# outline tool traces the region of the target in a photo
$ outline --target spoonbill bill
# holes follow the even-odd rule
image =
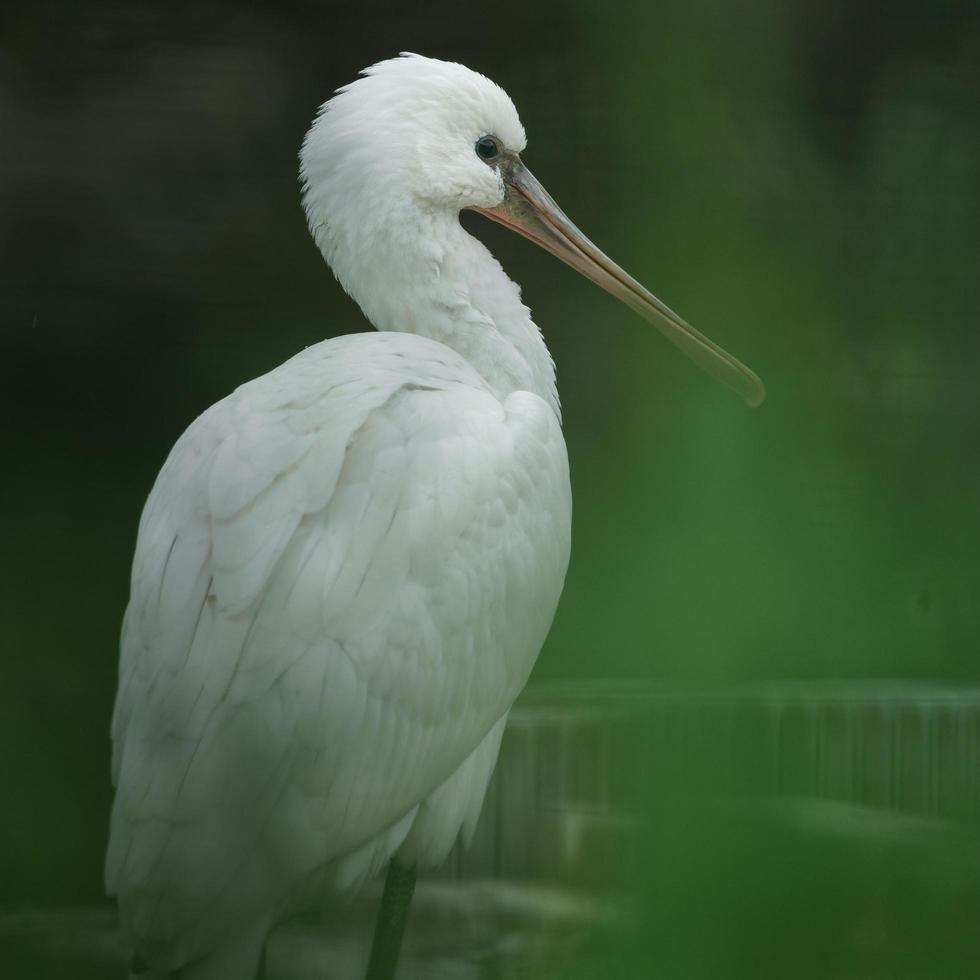
[[[511,705],[524,686],[555,614],[569,558],[571,497],[554,363],[517,287],[486,248],[459,225],[460,210],[470,208],[524,235],[619,298],[753,406],[765,392],[754,373],[691,327],[609,259],[577,229],[522,163],[526,135],[511,99],[495,83],[461,65],[405,54],[370,67],[321,107],[300,149],[303,202],[310,230],[328,265],[377,331],[319,342],[216,403],[190,425],[165,461],[142,512],[122,633],[118,691],[112,724],[114,801],[105,873],[133,953],[133,975],[191,980],[247,980],[262,971],[267,934],[283,917],[388,869],[368,970],[371,980],[392,977],[416,871],[442,863],[456,840],[473,834]]]

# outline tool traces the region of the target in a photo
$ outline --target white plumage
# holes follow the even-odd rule
[[[267,930],[292,909],[376,873],[395,853],[426,868],[443,860],[459,834],[472,832],[495,761],[508,710],[527,679],[556,609],[569,556],[571,500],[553,363],[517,289],[486,249],[459,226],[458,212],[469,206],[512,225],[581,267],[527,217],[527,205],[567,221],[518,162],[525,136],[513,104],[495,84],[463,67],[408,55],[377,65],[324,106],[303,146],[304,203],[314,237],[340,281],[379,331],[319,343],[208,409],[177,442],[152,489],[140,525],[121,646],[119,691],[112,728],[115,796],[106,871],[108,890],[118,896],[124,932],[153,971],[206,980],[252,977]],[[486,157],[488,133],[501,153]]]
[[[324,863],[344,858],[336,872],[344,881],[378,869],[405,838],[427,865],[443,860],[462,824],[475,821],[499,742],[500,720],[523,685],[550,624],[567,561],[570,504],[564,448],[555,414],[534,395],[518,392],[500,402],[466,362],[440,344],[415,336],[384,334],[347,336],[315,346],[211,408],[178,441],[153,489],[141,522],[130,602],[123,631],[120,691],[114,724],[116,800],[108,865],[109,884],[121,897],[125,925],[160,967],[174,968],[201,955],[236,929],[280,910]],[[486,738],[493,751],[476,751]]]
[[[122,639],[120,686],[113,726],[115,801],[107,866],[108,886],[119,898],[125,930],[154,969],[170,970],[229,945],[245,944],[315,886],[347,885],[379,869],[399,847],[430,867],[445,858],[462,826],[472,831],[495,759],[506,713],[523,686],[552,620],[568,559],[570,502],[566,456],[553,396],[511,388],[490,368],[482,373],[444,342],[389,331],[340,338],[316,345],[207,410],[177,442],[153,488],[142,518]],[[440,241],[429,282],[411,282],[419,302],[404,296],[404,326],[425,330],[423,303],[438,311],[440,340],[451,341],[453,331],[498,330],[489,312],[468,297],[465,265],[482,261],[477,288],[503,272],[455,223],[468,256]],[[365,286],[344,281],[378,323],[386,323],[375,298],[395,291],[374,257],[392,245],[387,225],[372,241],[362,226]],[[538,352],[548,378],[551,362],[513,287],[507,283],[511,308],[524,322],[503,324]],[[352,223],[364,226],[374,214],[346,183]],[[332,145],[326,113],[309,138]],[[390,73],[429,64],[414,60],[390,64]],[[322,244],[325,233],[319,211],[310,212]],[[436,77],[465,70],[435,64]],[[402,255],[410,268],[420,261],[414,249]],[[466,72],[475,87],[490,84]]]

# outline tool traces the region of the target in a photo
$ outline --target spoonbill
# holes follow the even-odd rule
[[[538,243],[620,299],[753,406],[765,393],[755,374],[694,329],[619,268],[577,229],[522,163],[525,133],[513,103],[497,84],[460,65],[406,54],[370,67],[321,107],[300,150],[304,208],[314,240],[337,278],[378,332],[343,336],[314,345],[205,410],[177,441],[152,488],[140,522],[121,643],[119,685],[112,725],[114,799],[105,874],[134,954],[133,974],[194,980],[246,980],[263,970],[265,938],[282,917],[388,869],[368,970],[371,980],[392,977],[417,869],[439,865],[457,839],[473,834],[510,707],[523,688],[553,619],[569,559],[571,496],[554,363],[519,291],[487,249],[458,223],[461,209],[471,208]]]

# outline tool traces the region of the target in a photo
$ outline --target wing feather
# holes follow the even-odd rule
[[[357,867],[369,868],[377,857],[369,842],[396,825],[451,776],[500,720],[523,685],[550,624],[567,565],[570,504],[564,447],[555,415],[538,397],[519,392],[502,405],[467,364],[442,345],[400,333],[352,336],[318,345],[212,407],[177,441],[143,512],[121,645],[120,685],[113,725],[116,795],[106,873],[110,891],[118,893],[125,926],[158,966],[174,967],[212,948],[233,931],[289,902],[298,884],[331,861],[362,851]]]

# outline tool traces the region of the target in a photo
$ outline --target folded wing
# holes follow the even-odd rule
[[[521,690],[550,624],[567,566],[570,502],[564,445],[554,412],[533,394],[514,393],[501,405],[467,363],[442,345],[405,334],[369,334],[322,343],[242,388],[200,417],[176,445],[157,480],[142,518],[121,645],[120,687],[113,724],[115,801],[106,876],[134,942],[161,967],[174,967],[213,948],[244,923],[276,914],[306,877],[395,824],[439,786],[481,742]]]

